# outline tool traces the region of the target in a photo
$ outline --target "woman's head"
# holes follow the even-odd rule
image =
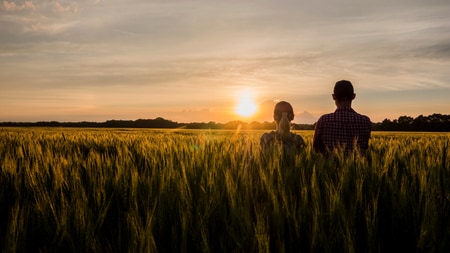
[[[283,111],[284,112],[287,112],[287,116],[289,121],[291,121],[294,119],[294,115],[293,108],[290,103],[289,103],[285,101],[281,101],[277,103],[274,108],[274,119],[277,123],[278,122],[281,120]]]

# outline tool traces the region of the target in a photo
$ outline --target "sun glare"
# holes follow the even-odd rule
[[[240,94],[238,99],[238,103],[235,109],[236,113],[241,116],[245,117],[249,117],[253,115],[257,112],[258,108],[258,106],[254,103],[252,94],[248,91],[245,91]]]

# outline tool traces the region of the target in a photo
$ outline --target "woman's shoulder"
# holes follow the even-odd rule
[[[270,131],[272,132],[267,132],[263,134],[262,133],[261,140],[272,140],[276,138],[276,132],[274,131]]]
[[[296,143],[305,144],[304,138],[300,135],[295,133],[291,133],[292,135],[292,137]]]

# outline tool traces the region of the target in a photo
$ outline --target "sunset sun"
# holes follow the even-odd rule
[[[238,103],[236,107],[235,108],[235,112],[239,115],[243,117],[249,117],[253,115],[257,112],[258,108],[253,99],[252,93],[248,91],[243,91],[245,92],[240,93],[238,99]]]

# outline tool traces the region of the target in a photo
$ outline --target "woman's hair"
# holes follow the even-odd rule
[[[284,112],[288,112],[288,117],[289,121],[292,121],[294,119],[294,115],[293,108],[290,103],[289,103],[285,101],[281,101],[277,103],[274,108],[274,118],[276,121],[280,121],[282,116],[283,111]]]

